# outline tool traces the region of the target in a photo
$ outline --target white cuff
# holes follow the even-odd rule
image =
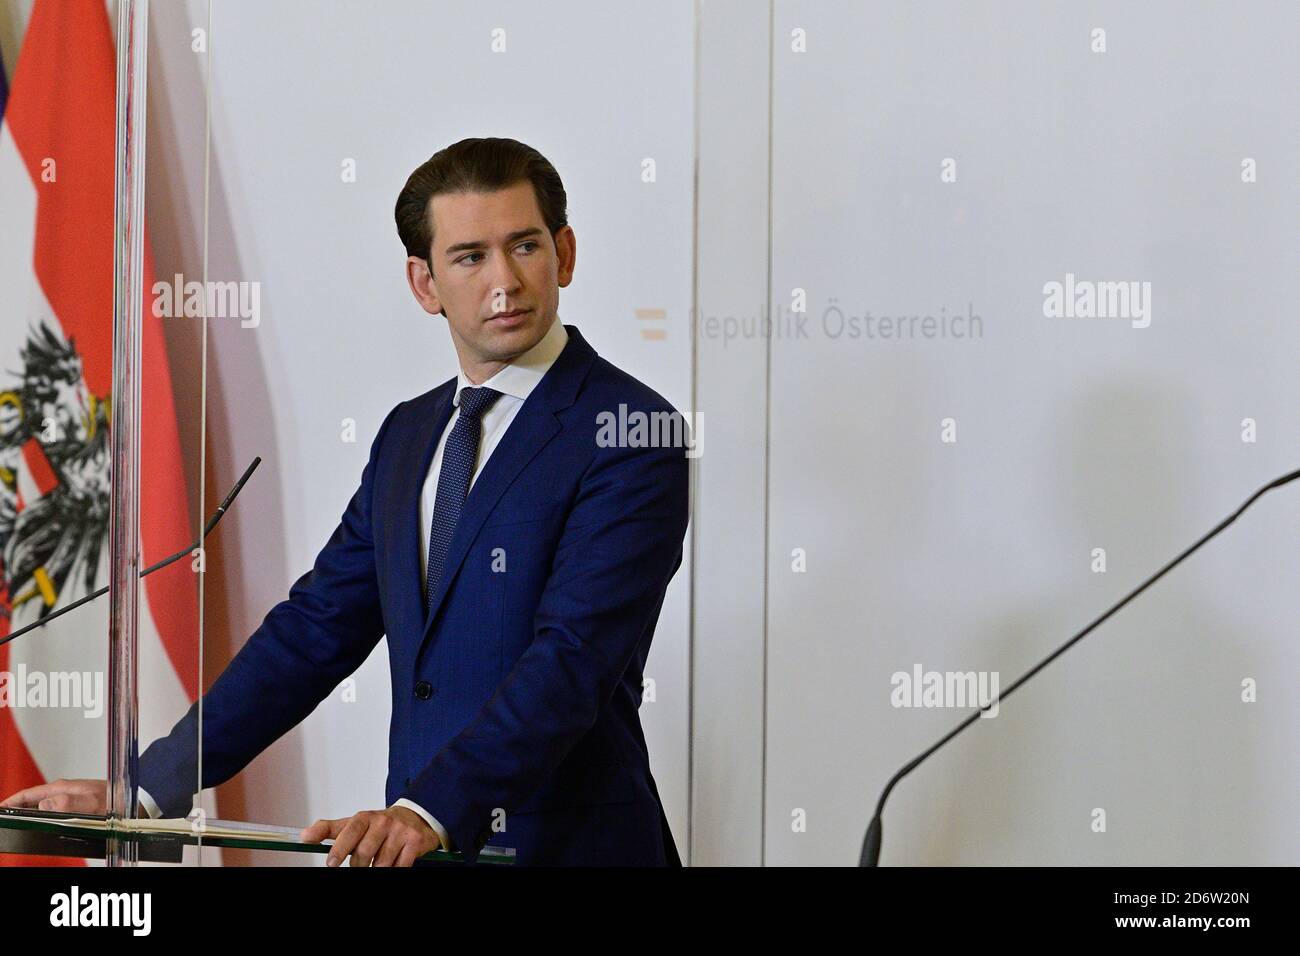
[[[395,807],[399,806],[407,808],[416,813],[429,824],[441,841],[441,849],[451,851],[451,841],[446,831],[438,821],[422,807],[407,799],[403,798],[398,800],[392,805]]]
[[[153,819],[157,819],[163,816],[162,810],[144,788],[137,786],[137,792],[138,802],[141,810],[143,810],[146,816]]]

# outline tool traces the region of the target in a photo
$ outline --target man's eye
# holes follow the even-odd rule
[[[536,241],[530,240],[520,244],[517,248],[521,249],[525,246],[532,247],[527,250],[527,254],[531,254],[540,245]],[[468,262],[474,256],[483,256],[482,252],[472,252],[456,260],[456,264]]]

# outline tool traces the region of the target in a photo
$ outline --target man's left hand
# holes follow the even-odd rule
[[[440,838],[422,817],[406,807],[391,807],[383,810],[363,811],[346,818],[318,820],[302,831],[301,842],[315,843],[331,837],[335,841],[327,857],[327,866],[339,866],[350,854],[352,866],[373,867],[412,866],[415,860],[427,852],[441,848]]]

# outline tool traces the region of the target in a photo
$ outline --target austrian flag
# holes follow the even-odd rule
[[[0,358],[0,638],[107,583],[110,475],[115,55],[104,3],[35,0],[6,98],[0,65]],[[140,747],[166,732],[198,695],[197,583],[189,562],[181,560],[144,579],[140,592]],[[195,540],[199,523],[190,518],[162,323],[145,301],[142,347],[141,564],[145,567]],[[105,777],[108,709],[61,705],[52,697],[49,707],[0,707],[0,796],[59,777]],[[55,682],[63,675],[107,674],[108,599],[104,597],[0,647],[0,682],[18,672]],[[0,855],[0,864],[75,862]],[[146,232],[144,289],[153,289],[153,267]]]

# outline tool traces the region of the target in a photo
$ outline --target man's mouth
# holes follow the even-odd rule
[[[487,321],[495,321],[509,324],[514,322],[526,315],[532,310],[529,309],[522,309],[494,315]]]

